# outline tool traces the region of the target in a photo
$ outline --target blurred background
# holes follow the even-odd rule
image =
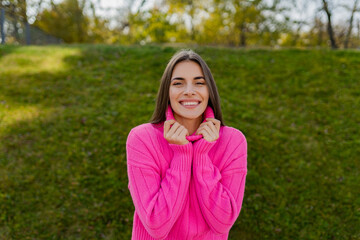
[[[360,51],[360,0],[205,0],[201,1],[181,0],[160,1],[156,0],[117,1],[63,0],[50,1],[0,0],[0,13],[1,40],[0,49],[0,239],[130,239],[134,209],[128,186],[125,143],[129,132],[133,127],[148,122],[154,110],[161,76],[172,55],[182,48],[190,48],[201,55],[210,67],[219,91],[223,116],[225,125],[237,128],[246,136],[248,145],[248,171],[244,198],[240,215],[230,230],[229,240],[269,239],[354,240],[360,240]]]
[[[263,46],[270,47],[320,47],[343,48],[357,48],[360,43],[360,9],[359,0],[205,0],[124,0],[120,1],[110,0],[1,0],[0,4],[1,12],[1,29],[2,43],[36,44],[59,43],[95,43],[118,44],[180,43],[245,47]]]

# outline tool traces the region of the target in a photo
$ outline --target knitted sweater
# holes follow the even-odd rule
[[[247,144],[246,139],[242,132],[234,128],[226,126],[221,126],[218,139],[210,143],[203,138],[184,145],[169,144],[163,135],[163,122],[159,124],[146,123],[133,128],[128,135],[126,146],[127,154],[127,168],[129,181],[128,186],[135,208],[132,233],[132,240],[163,239],[179,240],[196,239],[227,239],[230,230],[240,213],[245,189],[245,180],[247,172]]]

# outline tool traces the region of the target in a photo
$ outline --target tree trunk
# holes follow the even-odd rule
[[[0,10],[0,29],[1,33],[0,31],[1,37],[1,44],[5,44],[5,32],[4,28],[5,16],[5,10],[6,9],[2,8]],[[1,2],[0,4],[2,4]]]
[[[18,7],[20,8],[20,12],[19,13],[22,18],[22,20],[25,24],[26,23],[28,22],[27,13],[27,5],[26,0],[18,0]]]
[[[323,42],[323,24],[320,18],[316,20],[318,25],[318,46],[321,46]]]
[[[358,0],[355,0],[354,5],[352,10],[351,15],[349,22],[349,26],[345,40],[344,44],[344,48],[348,48],[349,41],[350,39],[353,26],[353,22],[354,14],[357,10],[357,8]]]
[[[358,39],[360,43],[360,21],[358,18],[357,24],[357,28],[358,32],[357,30],[358,34]]]
[[[332,26],[331,17],[331,13],[328,7],[328,2],[326,0],[322,0],[323,4],[323,8],[326,13],[328,21],[327,27],[329,38],[330,38],[331,46],[332,49],[337,49],[338,47],[336,43]]]
[[[13,18],[12,21],[14,29],[14,37],[17,42],[21,41],[20,40],[19,33],[18,22],[18,18],[16,12],[16,8],[15,4],[11,4],[10,7],[10,12],[11,10],[10,14],[12,17]]]
[[[299,23],[298,27],[295,34],[294,38],[292,42],[292,46],[296,46],[296,44],[299,38],[300,38],[300,34],[302,26],[302,23]]]
[[[243,21],[240,26],[240,46],[242,47],[246,47],[246,25]]]
[[[195,15],[193,3],[191,0],[190,3],[191,1],[190,5],[190,9],[189,13],[190,17],[191,30],[190,28],[191,34],[190,32],[191,41],[193,41],[194,43],[195,39],[195,35],[194,20],[194,15]]]

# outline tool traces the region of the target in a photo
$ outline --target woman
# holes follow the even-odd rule
[[[126,142],[129,188],[135,208],[132,235],[132,239],[140,240],[147,239],[227,239],[230,229],[239,215],[243,200],[247,170],[247,144],[245,136],[239,130],[224,125],[220,107],[219,95],[213,77],[207,65],[199,55],[190,50],[182,50],[173,56],[166,68],[162,77],[157,99],[156,108],[150,122],[137,126],[130,131]]]

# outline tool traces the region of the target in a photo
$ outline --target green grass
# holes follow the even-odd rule
[[[160,77],[169,59],[178,49],[164,46],[130,47],[98,45],[58,46],[36,47],[0,46],[0,239],[130,239],[134,207],[127,187],[126,156],[125,141],[131,128],[148,121],[153,111]],[[230,239],[360,239],[360,139],[360,53],[355,51],[308,50],[249,50],[199,47],[194,49],[206,60],[214,75],[220,94],[225,124],[240,129],[248,139],[248,171],[244,201],[240,215],[230,233]]]

